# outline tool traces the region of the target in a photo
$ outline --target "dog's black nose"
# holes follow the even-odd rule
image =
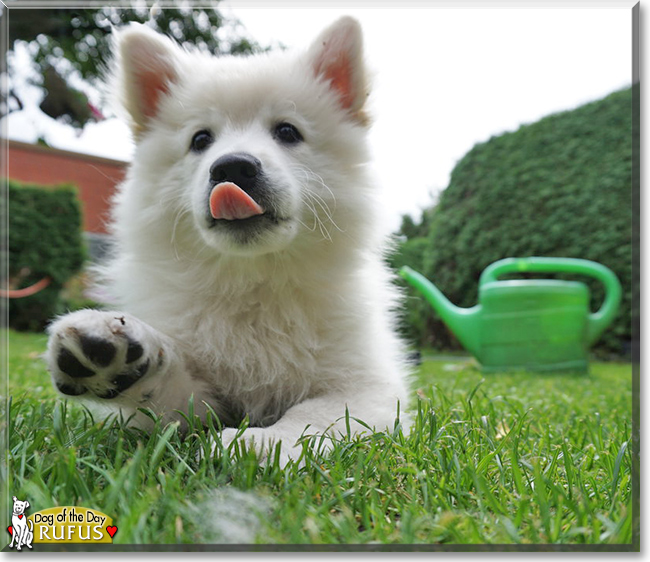
[[[222,156],[213,163],[210,169],[210,179],[212,184],[222,183],[228,181],[234,183],[242,189],[248,192],[255,184],[262,170],[262,165],[260,161],[252,155],[245,153],[232,153]]]

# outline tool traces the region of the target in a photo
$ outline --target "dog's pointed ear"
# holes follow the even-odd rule
[[[131,24],[117,32],[115,37],[117,93],[121,104],[127,111],[132,121],[131,125],[136,137],[146,129],[150,119],[157,114],[162,99],[169,90],[172,84],[179,81],[178,47],[171,40],[140,24]]]
[[[14,502],[17,501],[17,497],[15,496],[12,497],[12,498]]]
[[[363,59],[363,42],[360,24],[355,19],[346,16],[338,20],[322,32],[310,48],[308,52],[309,62],[316,77],[320,77],[329,83],[330,87],[337,95],[340,106],[345,110],[356,120],[362,123],[366,121],[363,108],[368,95],[366,71]]]
[[[29,508],[30,507],[30,503],[27,501],[25,501],[25,509]]]

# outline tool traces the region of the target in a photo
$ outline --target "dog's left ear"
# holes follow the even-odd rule
[[[308,51],[309,62],[316,77],[321,77],[329,83],[331,89],[336,93],[340,105],[355,120],[361,123],[366,123],[366,118],[363,109],[368,95],[366,73],[363,58],[363,45],[361,28],[357,20],[347,16],[338,20],[320,34]]]
[[[30,506],[29,502],[27,501],[25,501],[25,509],[29,508]]]

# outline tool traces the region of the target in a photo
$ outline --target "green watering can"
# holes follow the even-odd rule
[[[479,281],[479,304],[470,308],[460,308],[454,305],[425,277],[405,265],[399,274],[421,292],[468,351],[476,357],[486,372],[518,369],[538,371],[564,370],[569,371],[586,371],[588,367],[588,350],[615,317],[621,300],[621,286],[615,274],[608,268],[595,262],[579,259],[531,257],[527,258],[508,258],[493,263],[484,270]],[[590,296],[588,286],[581,282],[554,280],[498,280],[499,276],[517,272],[584,274],[598,279],[605,285],[606,295],[601,308],[593,314],[589,311]]]

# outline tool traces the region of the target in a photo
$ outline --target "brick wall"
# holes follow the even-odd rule
[[[126,162],[71,152],[14,141],[8,141],[8,151],[7,174],[10,179],[42,185],[53,185],[65,183],[77,186],[81,202],[85,232],[95,234],[106,234],[106,222],[108,218],[110,201],[117,184],[123,180],[127,166]]]

